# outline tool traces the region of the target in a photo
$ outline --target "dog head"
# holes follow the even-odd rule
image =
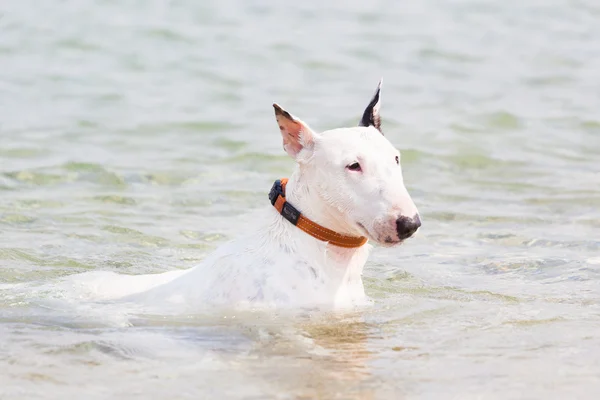
[[[305,194],[301,204],[296,204],[302,212],[309,211],[319,221],[325,221],[324,226],[342,233],[366,236],[380,244],[390,246],[400,243],[414,234],[421,224],[417,209],[404,185],[399,152],[382,133],[380,114],[381,86],[380,82],[357,127],[336,129],[318,133],[312,130],[306,123],[292,115],[278,105],[274,104],[276,118],[282,135],[284,149],[298,164],[298,177]]]

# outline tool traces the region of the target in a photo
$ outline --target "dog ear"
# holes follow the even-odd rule
[[[304,148],[308,148],[312,147],[314,140],[314,133],[307,124],[290,114],[277,104],[273,104],[273,105],[277,122],[282,136],[284,149],[292,158],[296,158],[297,154]]]
[[[378,84],[377,89],[373,97],[364,112],[361,120],[358,126],[364,126],[366,127],[373,126],[383,134],[381,130],[380,105],[381,95],[380,95],[382,83],[382,78]]]

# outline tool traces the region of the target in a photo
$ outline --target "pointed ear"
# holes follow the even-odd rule
[[[363,126],[367,127],[372,126],[381,132],[380,106],[382,79],[378,83],[377,89],[372,99],[366,108],[364,112],[361,120],[358,126]]]
[[[297,154],[304,148],[311,148],[314,142],[314,133],[306,123],[293,116],[282,108],[277,104],[273,104],[274,109],[277,122],[282,136],[284,149],[292,158],[296,158]]]

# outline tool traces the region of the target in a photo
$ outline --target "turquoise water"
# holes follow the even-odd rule
[[[132,1],[82,1],[44,2],[6,0],[0,3],[0,366],[0,399],[68,398],[86,393],[86,398],[148,398],[533,399],[596,399],[600,394],[600,57],[600,7],[592,0],[527,1],[515,3],[486,0],[400,2]],[[271,106],[274,100],[319,130],[355,124],[381,76],[384,80],[382,114],[385,134],[401,151],[406,184],[421,213],[424,225],[417,236],[396,249],[375,249],[365,271],[366,292],[376,301],[372,308],[342,315],[271,315],[234,312],[186,315],[149,315],[123,310],[57,302],[61,289],[52,285],[56,278],[91,270],[140,275],[192,267],[218,246],[255,222],[253,211],[269,206],[265,197],[274,179],[288,175],[294,165],[283,152]],[[34,282],[44,289],[24,291],[14,285]]]

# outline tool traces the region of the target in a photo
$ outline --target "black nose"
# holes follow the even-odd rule
[[[396,222],[397,232],[399,239],[404,239],[408,238],[414,234],[421,225],[421,221],[418,215],[416,215],[412,218],[404,216],[399,217]]]

